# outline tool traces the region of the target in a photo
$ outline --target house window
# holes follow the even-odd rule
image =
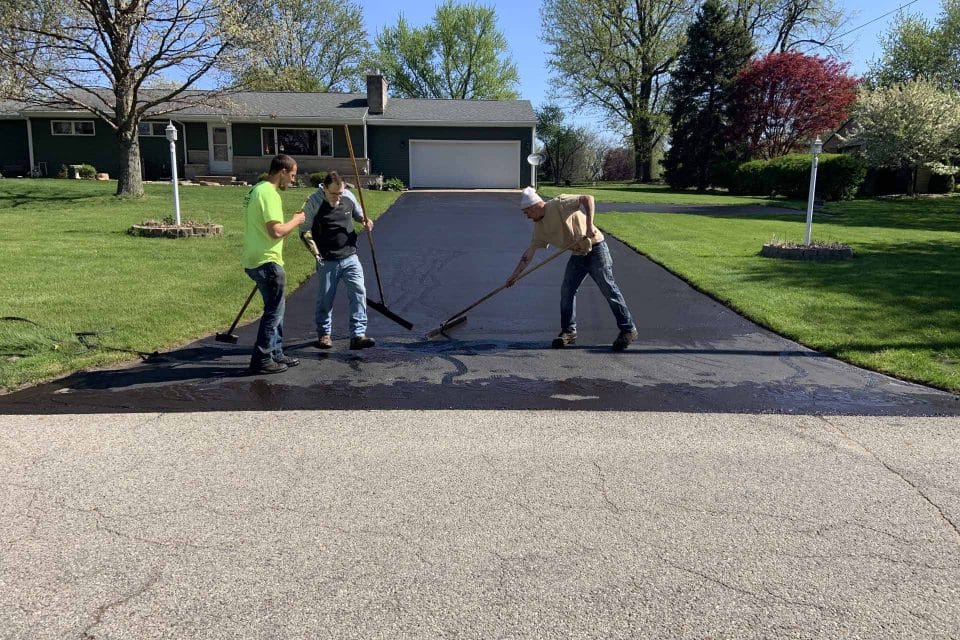
[[[95,133],[94,121],[51,121],[51,133],[55,136],[93,136]]]
[[[167,124],[160,122],[140,122],[138,126],[138,135],[141,137],[165,137],[166,133],[165,129]]]
[[[262,156],[272,156],[282,153],[295,156],[310,156],[333,157],[333,134],[332,129],[267,128],[261,128]]]

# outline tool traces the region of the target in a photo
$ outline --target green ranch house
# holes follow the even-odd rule
[[[348,176],[354,173],[343,127],[347,124],[361,174],[400,179],[411,188],[521,188],[533,183],[533,168],[526,161],[534,146],[535,118],[530,101],[482,101],[415,99],[390,99],[383,76],[369,75],[366,94],[255,92],[234,93],[222,99],[220,106],[190,106],[140,125],[140,144],[144,179],[154,180],[170,179],[169,145],[163,132],[169,121],[178,129],[178,172],[183,178],[230,177],[250,181],[267,168],[271,157],[280,152],[296,157],[301,173],[336,170]],[[119,172],[119,153],[111,128],[92,114],[72,108],[57,109],[0,102],[0,170],[6,176],[36,175],[53,177],[65,165],[90,164],[114,177]]]

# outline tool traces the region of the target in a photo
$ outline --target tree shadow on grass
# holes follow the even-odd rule
[[[85,201],[103,198],[104,193],[98,193],[85,195],[69,194],[52,194],[47,190],[40,193],[30,193],[26,192],[16,193],[0,193],[0,209],[13,208],[29,205],[36,207],[46,205],[59,207],[66,206]]]
[[[960,197],[944,197],[938,198],[866,199],[829,205],[827,209],[832,216],[828,221],[830,225],[846,227],[869,227],[920,230],[936,232],[953,232],[960,233]]]

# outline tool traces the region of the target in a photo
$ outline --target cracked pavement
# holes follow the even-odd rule
[[[313,638],[584,638],[955,637],[960,626],[960,471],[955,418],[926,418],[552,411],[289,411],[267,412],[6,416],[0,434],[0,622],[4,638]]]

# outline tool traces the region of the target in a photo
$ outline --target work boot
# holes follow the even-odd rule
[[[636,329],[633,329],[629,331],[621,331],[613,343],[611,348],[615,351],[625,351],[629,345],[638,338],[638,333]]]
[[[358,350],[368,348],[375,346],[375,341],[364,335],[351,337],[349,348],[352,350]]]
[[[562,331],[553,341],[551,344],[552,348],[559,349],[563,348],[576,342],[576,331]]]
[[[330,335],[319,335],[315,346],[320,349],[329,349],[333,347],[332,339]]]
[[[285,355],[278,359],[274,359],[274,362],[285,365],[288,367],[294,367],[300,364],[300,360],[286,355]]]
[[[253,375],[280,373],[286,371],[289,367],[285,364],[277,362],[271,360],[270,362],[264,363],[251,362],[249,369],[249,373]]]

